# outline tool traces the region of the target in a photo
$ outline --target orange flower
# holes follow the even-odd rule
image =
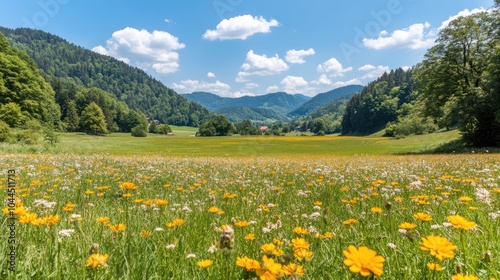
[[[457,247],[446,238],[444,237],[430,235],[426,237],[422,237],[422,241],[420,243],[420,249],[424,251],[429,251],[430,254],[436,258],[441,261],[445,258],[454,259],[454,251]]]
[[[414,218],[415,218],[422,221],[431,221],[433,219],[432,216],[426,213],[419,212],[419,213],[414,214]]]
[[[213,264],[213,261],[211,260],[205,259],[207,260],[202,260],[198,262],[197,261],[197,265],[201,268],[207,268]]]
[[[404,222],[399,225],[399,228],[409,230],[413,229],[417,227],[417,225],[413,223]]]
[[[107,266],[106,261],[107,263],[108,256],[109,258],[108,254],[101,254],[95,253],[97,254],[92,254],[88,259],[86,263],[86,266],[89,266],[93,268],[101,268]]]
[[[116,224],[114,225],[109,225],[109,227],[113,232],[117,232],[124,231],[126,228],[127,227],[123,224]]]
[[[454,215],[452,216],[448,216],[447,218],[454,228],[466,230],[474,229],[476,227],[476,223],[468,220],[463,217],[459,215]]]
[[[381,256],[380,256],[374,251],[365,246],[357,248],[351,244],[343,253],[346,258],[344,261],[344,264],[349,267],[349,270],[354,273],[360,273],[362,277],[370,276],[372,272],[374,275],[381,276],[383,273],[383,264],[386,260]]]
[[[137,190],[138,187],[133,183],[131,182],[124,182],[119,185],[119,188],[126,190]]]

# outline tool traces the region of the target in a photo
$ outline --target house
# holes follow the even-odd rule
[[[260,132],[261,130],[263,132],[268,130],[269,129],[268,126],[261,126],[260,128]]]

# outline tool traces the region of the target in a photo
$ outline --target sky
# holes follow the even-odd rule
[[[426,52],[434,43],[440,31],[454,18],[493,7],[493,0],[360,0],[346,1],[324,0],[147,0],[136,1],[112,0],[0,0],[0,26],[11,28],[26,27],[38,29],[57,35],[72,43],[105,55],[111,56],[143,70],[179,93],[206,91],[225,97],[255,96],[280,91],[311,96],[350,84],[365,85],[391,69],[413,67],[423,59]]]

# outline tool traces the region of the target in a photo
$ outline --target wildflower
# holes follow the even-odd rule
[[[21,224],[28,224],[37,219],[37,214],[33,213],[27,213],[21,216],[20,215],[18,222]]]
[[[109,217],[98,217],[96,220],[97,222],[103,224],[101,225],[106,225],[110,221]]]
[[[168,200],[160,199],[156,199],[155,202],[156,205],[159,206],[163,206],[168,204]]]
[[[236,265],[240,267],[244,268],[248,271],[254,271],[258,269],[260,269],[260,263],[256,260],[243,256],[245,257],[237,257],[236,261]]]
[[[116,224],[114,225],[109,225],[109,227],[113,232],[117,232],[124,231],[126,228],[127,227],[123,224]]]
[[[393,249],[396,249],[397,247],[398,246],[393,243],[388,243],[387,246]]]
[[[234,224],[238,227],[245,227],[249,225],[249,222],[247,221],[239,221]]]
[[[211,206],[208,210],[208,212],[213,213],[217,213],[221,214],[225,212],[221,209],[217,207],[213,206],[212,208]]]
[[[471,275],[467,275],[457,274],[452,276],[452,280],[478,280],[478,277]]]
[[[119,188],[126,190],[136,190],[138,188],[134,183],[130,182],[124,182],[119,185]]]
[[[86,266],[89,266],[93,268],[101,268],[107,266],[107,264],[108,254],[102,254],[94,253],[96,254],[92,254],[88,259],[86,263]]]
[[[129,198],[133,195],[132,194],[127,192],[127,193],[122,194],[122,197],[125,198]]]
[[[198,262],[197,261],[197,265],[201,268],[207,268],[213,264],[213,261],[211,260],[205,259],[207,260],[202,260]]]
[[[167,246],[166,244],[166,249],[171,250],[169,249],[173,249],[177,246],[174,244],[168,244]]]
[[[426,237],[422,237],[422,241],[420,243],[420,249],[424,251],[429,251],[430,254],[436,258],[441,261],[445,258],[454,259],[454,251],[457,247],[446,238],[444,237],[430,235]]]
[[[255,235],[252,233],[248,233],[250,234],[245,235],[244,239],[247,240],[255,240]]]
[[[436,271],[442,271],[443,269],[443,268],[440,264],[434,263],[427,263],[427,267],[431,270]]]
[[[268,243],[261,246],[261,249],[265,255],[272,255],[279,256],[283,254],[284,253],[283,250],[282,250],[274,245],[273,243]]]
[[[308,241],[303,238],[295,238],[291,240],[294,248],[294,250],[306,249],[306,250],[310,248],[310,245]]]
[[[343,223],[345,226],[349,226],[353,224],[356,224],[357,222],[357,220],[355,219],[351,219],[353,218],[343,221]]]
[[[76,231],[73,229],[62,229],[64,230],[59,230],[58,233],[60,236],[65,237],[69,237]]]
[[[313,252],[306,249],[294,249],[294,256],[297,260],[301,261],[303,260],[310,261],[312,260]]]
[[[276,279],[281,277],[284,275],[284,271],[282,269],[282,265],[278,263],[275,262],[274,259],[263,256],[262,260],[262,264],[260,268],[256,269],[256,272],[258,276],[262,279]]]
[[[414,214],[414,218],[415,218],[422,221],[431,221],[433,219],[432,216],[426,213],[419,212],[419,213]]]
[[[381,256],[380,256],[374,251],[365,246],[357,248],[351,244],[343,253],[346,258],[344,261],[344,264],[349,267],[349,270],[354,273],[360,273],[362,277],[370,276],[372,272],[374,275],[381,276],[383,272],[383,264],[386,260]]]
[[[209,249],[207,251],[210,253],[215,253],[217,250],[217,246],[213,245],[211,245]]]
[[[185,222],[185,220],[181,219],[174,219],[173,221],[166,224],[168,228],[169,227],[174,227],[183,225]]]
[[[290,277],[289,279],[298,279],[298,278],[303,276],[305,272],[303,267],[304,266],[293,263],[289,263],[288,265],[283,266],[283,273]]]
[[[398,227],[401,229],[409,230],[413,229],[417,227],[417,225],[413,223],[403,222],[405,223],[401,223]]]
[[[71,214],[69,217],[69,219],[71,222],[76,221],[82,221],[83,219],[80,214]]]
[[[143,230],[140,232],[140,236],[143,237],[148,237],[152,235],[152,232],[151,232],[147,230]]]
[[[309,235],[310,233],[307,229],[300,227],[295,227],[293,230],[294,233],[300,235]]]
[[[448,216],[447,218],[454,228],[466,230],[474,229],[476,227],[476,223],[468,220],[463,217],[459,215],[454,215],[452,216]]]
[[[373,207],[369,210],[373,213],[381,213],[383,212],[382,208],[378,207]]]
[[[187,255],[186,258],[187,259],[194,258],[197,256],[195,254],[191,253]]]

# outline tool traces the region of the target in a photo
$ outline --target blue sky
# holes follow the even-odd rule
[[[400,67],[411,67],[421,61],[426,51],[433,43],[439,30],[455,17],[490,8],[494,0],[363,0],[345,1],[323,0],[190,0],[137,1],[96,0],[0,0],[0,25],[8,28],[29,27],[43,30],[59,36],[75,44],[119,59],[144,70],[178,92],[206,91],[228,97],[238,97],[244,95],[259,95],[279,91],[304,94],[310,96],[349,84],[367,84],[386,71]]]

